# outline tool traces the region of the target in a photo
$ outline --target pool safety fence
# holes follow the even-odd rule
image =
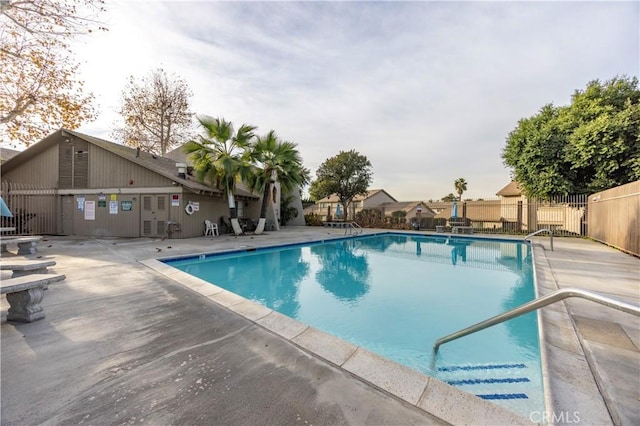
[[[526,235],[544,228],[553,230],[555,236],[582,236],[587,235],[588,226],[587,221],[588,194],[562,197],[545,200],[531,199],[524,197],[505,198],[492,200],[471,200],[452,202],[424,202],[425,208],[419,213],[400,215],[398,211],[391,211],[383,205],[366,209],[356,209],[356,221],[360,226],[370,228],[418,230],[452,232],[454,226],[471,227],[474,233],[482,233]],[[319,207],[317,213],[322,218]]]
[[[9,182],[2,182],[0,185],[1,195],[14,217],[8,217],[4,216],[0,219],[2,228],[16,228],[13,230],[4,232],[3,235],[31,235],[56,234],[58,227],[58,203],[55,189],[47,188],[39,188],[31,185]]]

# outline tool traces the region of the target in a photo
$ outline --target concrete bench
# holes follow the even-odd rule
[[[32,274],[0,281],[0,294],[6,294],[7,300],[10,306],[8,310],[7,321],[32,322],[46,317],[40,304],[44,296],[44,286],[64,280],[66,276],[61,274],[57,275],[53,274]]]
[[[13,270],[12,278],[32,274],[44,274],[48,273],[48,267],[56,265],[56,262],[52,260],[27,260],[11,258],[7,260],[0,260],[0,270]]]
[[[473,228],[470,226],[453,226],[452,229],[452,233],[457,234],[462,234],[460,233],[469,234],[473,234]]]
[[[37,248],[36,244],[42,239],[42,236],[18,236],[14,237],[6,237],[0,238],[1,250],[3,252],[7,252],[7,244],[17,244],[18,248],[18,255],[22,255],[33,254],[37,252]]]

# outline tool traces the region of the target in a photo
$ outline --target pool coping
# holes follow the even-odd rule
[[[588,364],[574,324],[563,302],[543,310],[538,310],[545,405],[547,412],[530,415],[528,419],[508,409],[390,360],[270,309],[266,307],[166,264],[162,260],[198,257],[202,252],[190,255],[141,260],[144,265],[237,314],[305,351],[349,373],[360,380],[426,412],[452,424],[534,424],[557,423],[557,421],[544,422],[551,418],[550,413],[566,413],[568,417],[571,412],[590,413],[587,417],[599,424],[611,423],[610,417],[603,418],[602,413],[608,413]],[[542,296],[558,288],[545,255],[543,245],[532,241],[533,270],[536,295]],[[469,237],[444,234],[435,235],[449,237],[512,241],[515,239],[477,236]],[[561,339],[554,338],[554,334],[545,332],[548,327],[561,327],[563,335]],[[206,254],[221,254],[246,251],[243,248],[217,251],[210,251]],[[316,241],[302,241],[298,243],[260,247],[265,248],[314,243]],[[425,233],[399,232],[395,232],[425,237]],[[342,236],[332,236],[323,240],[337,240],[346,238]],[[387,231],[367,235],[378,235],[391,233]],[[567,379],[566,371],[575,372]],[[552,313],[546,312],[551,307]],[[577,364],[580,368],[574,371]]]

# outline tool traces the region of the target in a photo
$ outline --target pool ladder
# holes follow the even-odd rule
[[[570,297],[577,297],[589,300],[633,315],[640,316],[640,307],[611,298],[592,292],[576,288],[569,287],[555,291],[549,294],[519,306],[513,309],[478,323],[436,340],[433,347],[434,352],[437,352],[439,347],[443,344],[468,335],[522,315]]]
[[[550,236],[550,245],[551,251],[554,251],[553,246],[553,232],[551,229],[543,228],[545,229],[541,229],[530,234],[525,237],[524,238],[525,241],[529,239],[531,237],[544,232],[548,232]]]
[[[345,229],[345,236],[348,235],[355,235],[362,234],[363,232],[363,228],[355,222],[352,222],[348,224],[348,225]]]

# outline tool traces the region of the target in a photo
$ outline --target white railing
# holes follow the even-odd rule
[[[345,236],[348,235],[358,235],[363,233],[363,228],[355,222],[352,222],[346,225],[348,226],[345,229]]]
[[[550,245],[551,251],[554,251],[553,244],[553,231],[549,229],[545,228],[546,229],[541,229],[528,235],[525,237],[524,238],[525,241],[529,239],[530,237],[534,236],[543,232],[548,232],[550,236]]]
[[[633,315],[640,316],[640,307],[611,298],[592,292],[576,288],[564,288],[519,306],[513,309],[458,331],[442,338],[436,340],[433,348],[436,353],[440,345],[476,332],[517,317],[559,301],[571,297],[577,297],[592,301]]]

